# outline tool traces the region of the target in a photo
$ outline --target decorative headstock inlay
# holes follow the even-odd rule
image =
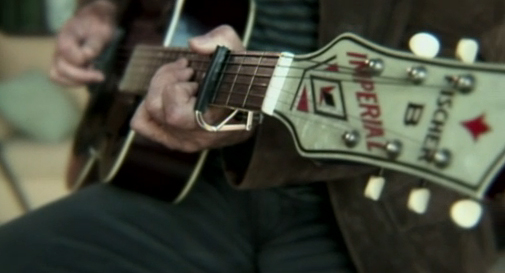
[[[312,54],[291,57],[291,63],[285,74],[278,99],[272,114],[285,123],[292,132],[299,152],[304,156],[313,158],[351,160],[409,173],[443,185],[474,197],[480,198],[505,160],[505,143],[502,138],[505,128],[502,118],[505,114],[505,69],[499,65],[477,64],[473,65],[445,59],[430,59],[387,49],[370,43],[353,35],[343,35],[326,47]]]

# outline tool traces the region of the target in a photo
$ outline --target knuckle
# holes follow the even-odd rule
[[[183,112],[177,108],[175,107],[165,108],[165,120],[166,124],[171,126],[178,127],[182,127],[185,123],[185,116]]]
[[[233,36],[235,36],[235,30],[230,25],[224,24],[226,25],[222,25],[217,28],[216,27],[216,32],[221,35],[228,37]]]
[[[223,25],[222,28],[222,35],[227,41],[231,41],[235,42],[238,40],[239,40],[237,33],[235,31],[231,26],[227,25]]]
[[[113,35],[114,29],[111,25],[106,23],[103,23],[97,26],[97,34],[101,36],[104,40],[105,41],[109,40]]]
[[[156,72],[152,80],[153,83],[161,83],[159,82],[166,84],[175,82],[175,77],[173,74],[173,69],[174,71],[172,64],[168,64],[159,68]]]
[[[146,99],[144,105],[145,109],[151,116],[155,113],[159,112],[161,109],[161,104],[159,100],[157,99]]]
[[[58,42],[57,51],[58,53],[62,55],[66,55],[70,54],[71,50],[71,46],[68,42],[63,39],[62,39]]]

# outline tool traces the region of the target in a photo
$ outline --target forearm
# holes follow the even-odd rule
[[[102,14],[110,17],[117,22],[121,19],[122,16],[130,2],[129,0],[77,0],[77,13],[82,11],[86,9],[93,9],[100,12]]]

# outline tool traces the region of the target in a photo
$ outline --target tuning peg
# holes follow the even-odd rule
[[[465,199],[457,202],[452,205],[450,213],[452,221],[456,224],[462,228],[469,229],[475,227],[479,222],[482,216],[483,212],[482,206],[477,202],[473,200],[469,199]]]
[[[433,35],[425,32],[421,32],[414,35],[410,38],[409,43],[409,47],[413,54],[417,56],[428,58],[432,58],[436,56],[440,49],[440,44],[437,38]]]
[[[473,39],[463,38],[458,43],[456,50],[456,58],[465,63],[473,63],[476,59],[479,48],[477,41]]]
[[[371,176],[368,181],[365,189],[364,196],[375,201],[379,200],[379,199],[381,195],[385,184],[385,180],[384,177],[380,176]]]
[[[426,212],[429,202],[431,195],[431,193],[429,189],[425,188],[416,188],[411,191],[409,195],[408,204],[408,208],[412,211],[419,214],[423,214]]]

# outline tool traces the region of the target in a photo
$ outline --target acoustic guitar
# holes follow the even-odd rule
[[[112,113],[122,113],[125,106],[130,106],[130,114],[148,89],[149,80],[162,64],[184,57],[190,61],[190,66],[197,71],[195,80],[208,88],[201,89],[195,113],[202,128],[210,131],[251,128],[255,116],[266,115],[279,119],[290,131],[300,156],[318,160],[343,160],[362,163],[411,174],[459,192],[473,199],[483,199],[492,186],[504,187],[502,179],[497,179],[505,161],[505,143],[502,138],[505,133],[505,102],[502,95],[505,88],[505,67],[499,64],[473,63],[441,58],[430,58],[383,47],[352,34],[344,34],[316,52],[300,55],[270,52],[232,52],[220,47],[213,56],[200,56],[184,48],[143,45],[136,46],[114,95],[128,102],[108,109]],[[234,109],[232,116],[220,124],[209,124],[201,117],[208,105]],[[123,118],[122,125],[103,128],[125,138],[131,133],[128,128],[128,118]],[[167,150],[156,147],[140,152],[130,151],[131,155],[145,153],[140,158],[155,157],[158,166],[165,163],[162,158],[145,155],[155,150]],[[238,113],[244,113],[242,124],[227,124]],[[176,195],[175,200],[180,200],[181,195]],[[122,153],[108,153],[115,156]]]
[[[94,65],[106,74],[106,82],[89,86],[90,100],[76,133],[67,174],[67,186],[71,189],[76,190],[95,182],[113,183],[117,185],[154,196],[158,195],[165,200],[180,201],[187,194],[199,175],[209,151],[192,154],[169,150],[136,135],[129,127],[129,122],[147,89],[138,93],[126,93],[119,90],[120,83],[124,78],[126,66],[138,44],[149,44],[164,48],[176,45],[185,46],[189,37],[203,34],[222,24],[230,25],[241,34],[244,45],[248,42],[254,21],[255,9],[255,1],[244,1],[222,0],[222,4],[228,7],[226,12],[208,1],[196,0],[176,0],[171,10],[171,16],[162,13],[158,14],[152,11],[146,11],[136,2],[129,7],[124,18],[128,19],[121,23],[121,30],[117,31],[115,38]],[[138,64],[138,69],[144,70],[152,76],[158,67],[168,60],[156,51],[148,63]],[[147,87],[151,78],[143,74],[144,79],[138,81]],[[168,25],[165,31],[157,31],[164,28]],[[165,183],[169,177],[171,183]]]

